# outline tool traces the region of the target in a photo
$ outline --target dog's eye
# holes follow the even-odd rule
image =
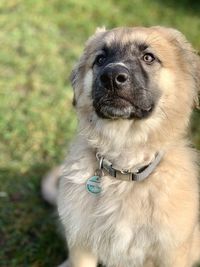
[[[104,63],[106,59],[106,56],[103,54],[99,55],[98,55],[95,60],[95,64],[99,65],[97,66],[102,66]]]
[[[153,62],[155,59],[154,55],[150,53],[146,53],[143,57],[143,61],[147,63],[148,64],[154,63]]]

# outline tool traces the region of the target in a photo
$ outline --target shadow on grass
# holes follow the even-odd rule
[[[66,251],[64,242],[59,233],[56,212],[42,200],[40,192],[40,182],[41,178],[48,169],[49,171],[49,166],[45,165],[38,165],[32,167],[27,173],[23,174],[13,170],[5,169],[0,170],[0,219],[0,266],[8,267],[31,266],[37,267],[56,266],[66,258]]]

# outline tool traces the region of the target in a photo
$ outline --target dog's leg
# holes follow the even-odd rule
[[[69,258],[69,260],[64,264],[67,264],[63,266],[70,267],[96,267],[98,262],[98,260],[90,251],[82,249],[83,248],[72,248],[74,249],[70,249]]]

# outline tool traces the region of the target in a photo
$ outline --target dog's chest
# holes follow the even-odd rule
[[[142,218],[139,222],[138,218],[128,218],[128,216],[122,216],[119,219],[120,210],[116,210],[116,214],[111,214],[106,216],[99,221],[93,221],[95,226],[93,235],[91,240],[90,240],[93,248],[98,254],[100,259],[108,265],[111,266],[115,266],[121,262],[121,266],[143,266],[144,262],[148,256],[148,253],[152,246],[155,240],[154,232],[151,226],[149,225]]]
[[[152,210],[152,208],[147,199],[147,194],[143,192],[142,195],[131,195],[131,192],[127,193],[122,192],[125,190],[126,184],[122,185],[120,188],[115,184],[108,186],[106,192],[103,192],[103,196],[94,196],[89,194],[84,187],[74,185],[70,184],[66,193],[75,192],[70,197],[71,199],[70,204],[66,203],[65,208],[67,211],[65,215],[68,219],[64,222],[68,231],[69,242],[74,243],[80,243],[81,246],[85,246],[91,248],[98,256],[102,260],[106,262],[110,266],[127,262],[127,266],[142,266],[143,263],[148,254],[148,252],[154,244],[156,239],[155,232],[150,221]],[[77,197],[81,199],[81,201],[77,201]]]

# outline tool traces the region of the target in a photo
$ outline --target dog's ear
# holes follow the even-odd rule
[[[199,97],[200,93],[200,58],[199,54],[192,46],[187,40],[183,34],[176,30],[173,30],[174,34],[174,38],[173,40],[176,44],[181,50],[181,52],[185,57],[186,60],[189,67],[189,69],[188,67],[189,73],[192,77],[194,81],[194,85],[195,89],[194,94],[194,107],[198,109],[200,109],[200,101]]]
[[[180,48],[188,63],[190,74],[193,77],[195,89],[194,104],[195,107],[199,109],[200,109],[199,101],[200,87],[200,58],[199,54],[192,46],[188,41],[184,35],[180,32],[179,31],[174,29],[170,29],[173,34],[172,37],[173,38],[172,41]]]
[[[80,84],[81,75],[82,75],[85,64],[86,56],[84,51],[82,55],[80,57],[78,61],[75,65],[71,73],[70,78],[71,83],[74,93],[73,100],[72,102],[73,106],[76,106],[77,100],[78,91],[80,90],[79,85],[80,87],[81,82]]]
[[[103,27],[98,27],[93,35],[87,40],[85,49],[84,49],[83,53],[80,57],[78,61],[72,71],[70,77],[71,84],[73,88],[74,92],[74,94],[72,103],[75,107],[76,106],[77,100],[77,95],[76,97],[77,92],[76,92],[78,88],[77,88],[80,83],[79,80],[81,78],[81,74],[85,66],[85,62],[87,57],[86,55],[86,51],[87,47],[90,43],[93,40],[98,36],[106,31],[106,29],[103,25]]]
[[[194,73],[195,77],[194,77],[195,79],[197,92],[194,100],[195,106],[196,108],[200,110],[200,53],[196,53],[196,60],[194,61],[195,75]]]
[[[199,55],[181,32],[175,29],[162,27],[156,26],[158,27],[154,27],[159,31],[161,31],[167,34],[168,39],[171,43],[175,45],[175,46],[180,52],[181,56],[183,56],[185,60],[189,67],[188,72],[192,77],[194,81],[195,92],[194,93],[194,106],[199,109],[200,107],[199,99],[200,89],[200,57]]]
[[[75,67],[73,69],[70,76],[70,79],[73,90],[74,91],[73,98],[72,102],[73,106],[76,106],[76,101],[77,103],[76,99],[75,94],[76,81],[78,77],[78,68],[79,70],[78,66],[78,62]]]

